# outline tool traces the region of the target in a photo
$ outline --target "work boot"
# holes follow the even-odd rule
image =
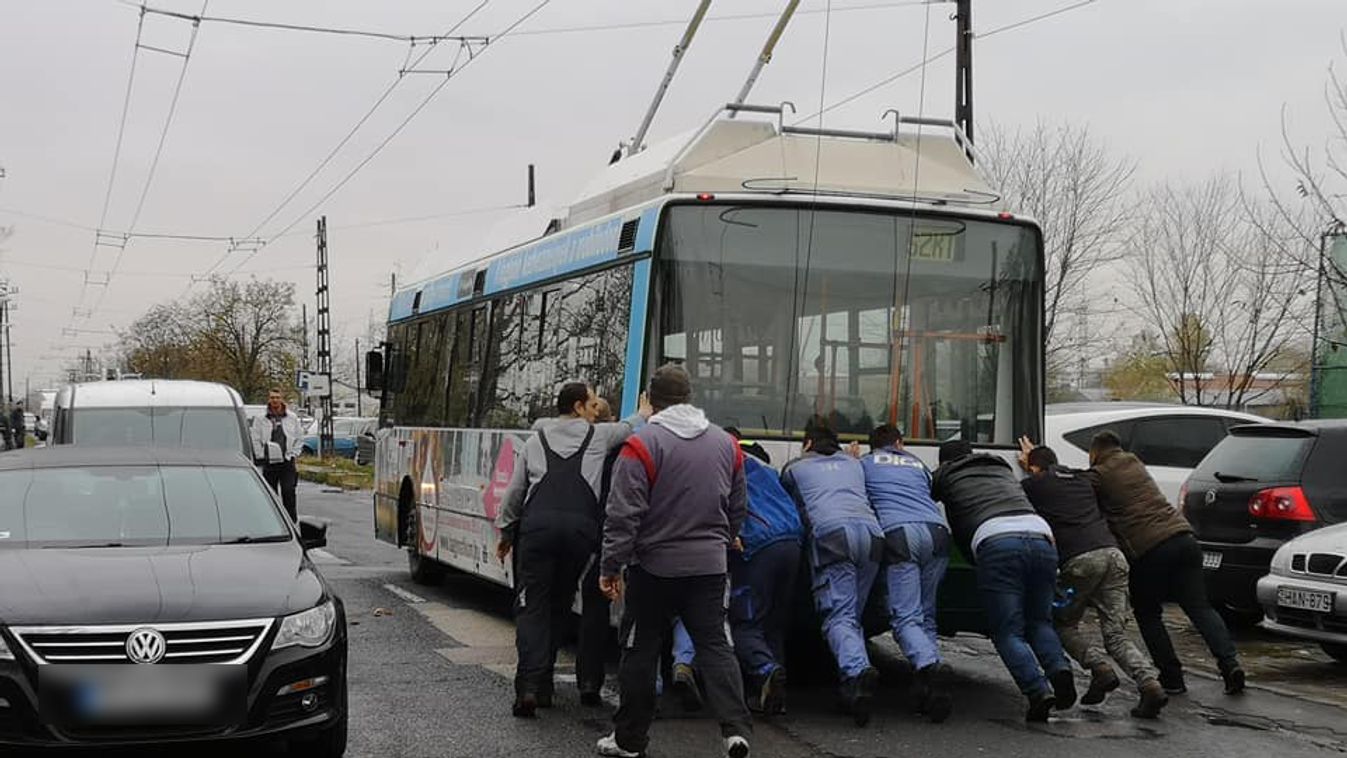
[[[952,698],[948,691],[946,679],[946,668],[939,663],[929,665],[917,671],[915,675],[916,687],[919,698],[917,712],[923,714],[933,723],[940,723],[947,720],[952,710]]]
[[[512,709],[513,716],[520,718],[530,718],[534,717],[538,706],[538,697],[536,693],[530,691],[526,691],[517,694]]]
[[[784,667],[778,665],[769,672],[764,678],[758,695],[756,704],[759,711],[765,714],[780,714],[785,713],[786,697],[786,671]]]
[[[1056,710],[1067,710],[1076,704],[1077,696],[1074,679],[1074,673],[1069,667],[1050,675],[1049,679],[1052,685],[1054,696]]]
[[[1100,664],[1092,669],[1091,681],[1087,690],[1080,700],[1081,705],[1090,706],[1102,704],[1110,693],[1120,687],[1120,680],[1113,668],[1106,664]]]
[[[742,736],[737,735],[725,738],[726,754],[728,758],[748,758],[749,754],[749,744],[746,738]]]
[[[855,677],[844,681],[842,687],[845,704],[847,708],[853,716],[854,723],[860,727],[866,726],[871,718],[871,709],[874,696],[878,687],[879,673],[875,667],[867,667],[862,673]]]
[[[1232,667],[1222,671],[1222,677],[1226,695],[1238,695],[1244,692],[1246,685],[1246,678],[1244,670],[1237,664]]]
[[[1140,684],[1140,701],[1131,711],[1131,715],[1136,718],[1153,719],[1157,718],[1169,699],[1159,681],[1155,679],[1150,679]]]
[[[611,758],[641,758],[643,753],[633,751],[629,751],[622,748],[616,743],[615,733],[611,733],[597,740],[596,747],[599,755]]]
[[[1159,682],[1167,695],[1179,695],[1187,692],[1183,674],[1180,670],[1179,672],[1167,673],[1162,672],[1159,677]]]
[[[601,688],[586,688],[579,691],[579,698],[581,705],[589,707],[596,707],[602,705]]]
[[[700,711],[703,706],[702,696],[696,681],[695,673],[691,665],[683,663],[675,663],[672,671],[673,689],[679,698],[684,710],[691,712]]]
[[[1029,704],[1026,714],[1026,723],[1046,723],[1049,719],[1050,714],[1056,700],[1053,694],[1044,692],[1037,695],[1030,697]]]

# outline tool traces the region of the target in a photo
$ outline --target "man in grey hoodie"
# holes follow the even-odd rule
[[[613,601],[626,592],[620,684],[621,704],[614,717],[615,731],[597,742],[600,755],[635,758],[645,753],[656,702],[656,672],[664,641],[674,617],[681,618],[695,646],[707,704],[719,722],[729,758],[746,758],[749,752],[750,717],[744,699],[742,679],[727,631],[728,567],[727,554],[747,517],[747,495],[742,450],[731,436],[709,422],[701,410],[691,405],[691,379],[683,368],[667,364],[656,371],[649,382],[649,399],[656,411],[649,424],[628,439],[614,468],[605,519],[600,584]]]
[[[502,562],[515,550],[514,572],[517,663],[513,712],[516,717],[532,717],[537,707],[550,707],[553,694],[553,672],[559,633],[572,607],[579,580],[598,545],[602,515],[599,505],[605,458],[630,435],[635,424],[652,412],[643,401],[637,415],[618,423],[593,424],[599,412],[599,400],[590,387],[582,382],[563,385],[557,399],[558,417],[538,420],[532,428],[537,432],[524,445],[506,489],[498,523],[503,535],[496,554]]]

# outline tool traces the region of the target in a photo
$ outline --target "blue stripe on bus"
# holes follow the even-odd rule
[[[651,260],[647,258],[639,261],[634,265],[633,282],[628,331],[628,342],[626,358],[621,417],[625,418],[635,412],[639,395],[642,390],[640,385],[648,306],[649,282],[651,271]],[[643,218],[641,226],[646,227],[646,222]]]
[[[390,302],[389,316],[388,320],[391,322],[407,318],[413,315],[412,306],[417,290],[411,289],[398,292],[394,295]]]
[[[635,244],[635,252],[645,252],[653,249],[656,229],[660,208],[659,206],[647,208],[642,212],[638,226]]]
[[[421,291],[421,300],[419,306],[419,312],[427,312],[451,306],[459,302],[463,299],[460,295],[460,279],[464,274],[460,272],[446,275],[438,278],[425,285]]]
[[[594,225],[583,227],[567,233],[560,233],[524,247],[490,263],[487,270],[484,294],[488,295],[573,272],[615,259],[617,255],[623,221],[621,217],[615,217]]]

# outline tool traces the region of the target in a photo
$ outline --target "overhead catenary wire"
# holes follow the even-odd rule
[[[318,208],[339,191],[376,157],[419,115],[454,78],[484,56],[486,52],[548,6],[553,0],[542,0],[513,22],[500,33],[490,38],[490,42],[460,66],[449,73],[374,149],[321,197],[276,234],[269,237],[263,247],[270,244],[310,216]],[[230,270],[231,274],[238,271],[259,252],[260,248],[250,252]]]
[[[452,39],[463,39],[450,36],[452,32],[441,35],[407,35],[358,29],[326,27],[313,25],[288,23],[205,15],[205,11],[195,15],[153,7],[145,7],[145,13],[191,21],[197,24],[206,23],[214,23],[272,30],[359,37],[414,44],[436,43]],[[141,7],[127,0],[119,0],[122,4],[134,7]]]

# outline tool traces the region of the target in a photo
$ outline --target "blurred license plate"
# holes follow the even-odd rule
[[[1221,568],[1223,556],[1220,552],[1203,552],[1202,557],[1203,569],[1214,570]]]
[[[245,711],[246,683],[244,666],[235,665],[174,665],[111,665],[89,666],[51,665],[39,667],[39,695],[43,722],[67,726],[155,726],[166,725],[220,726],[241,722]]]
[[[1277,602],[1279,606],[1324,613],[1333,613],[1334,594],[1329,592],[1322,592],[1286,587],[1278,587]]]

